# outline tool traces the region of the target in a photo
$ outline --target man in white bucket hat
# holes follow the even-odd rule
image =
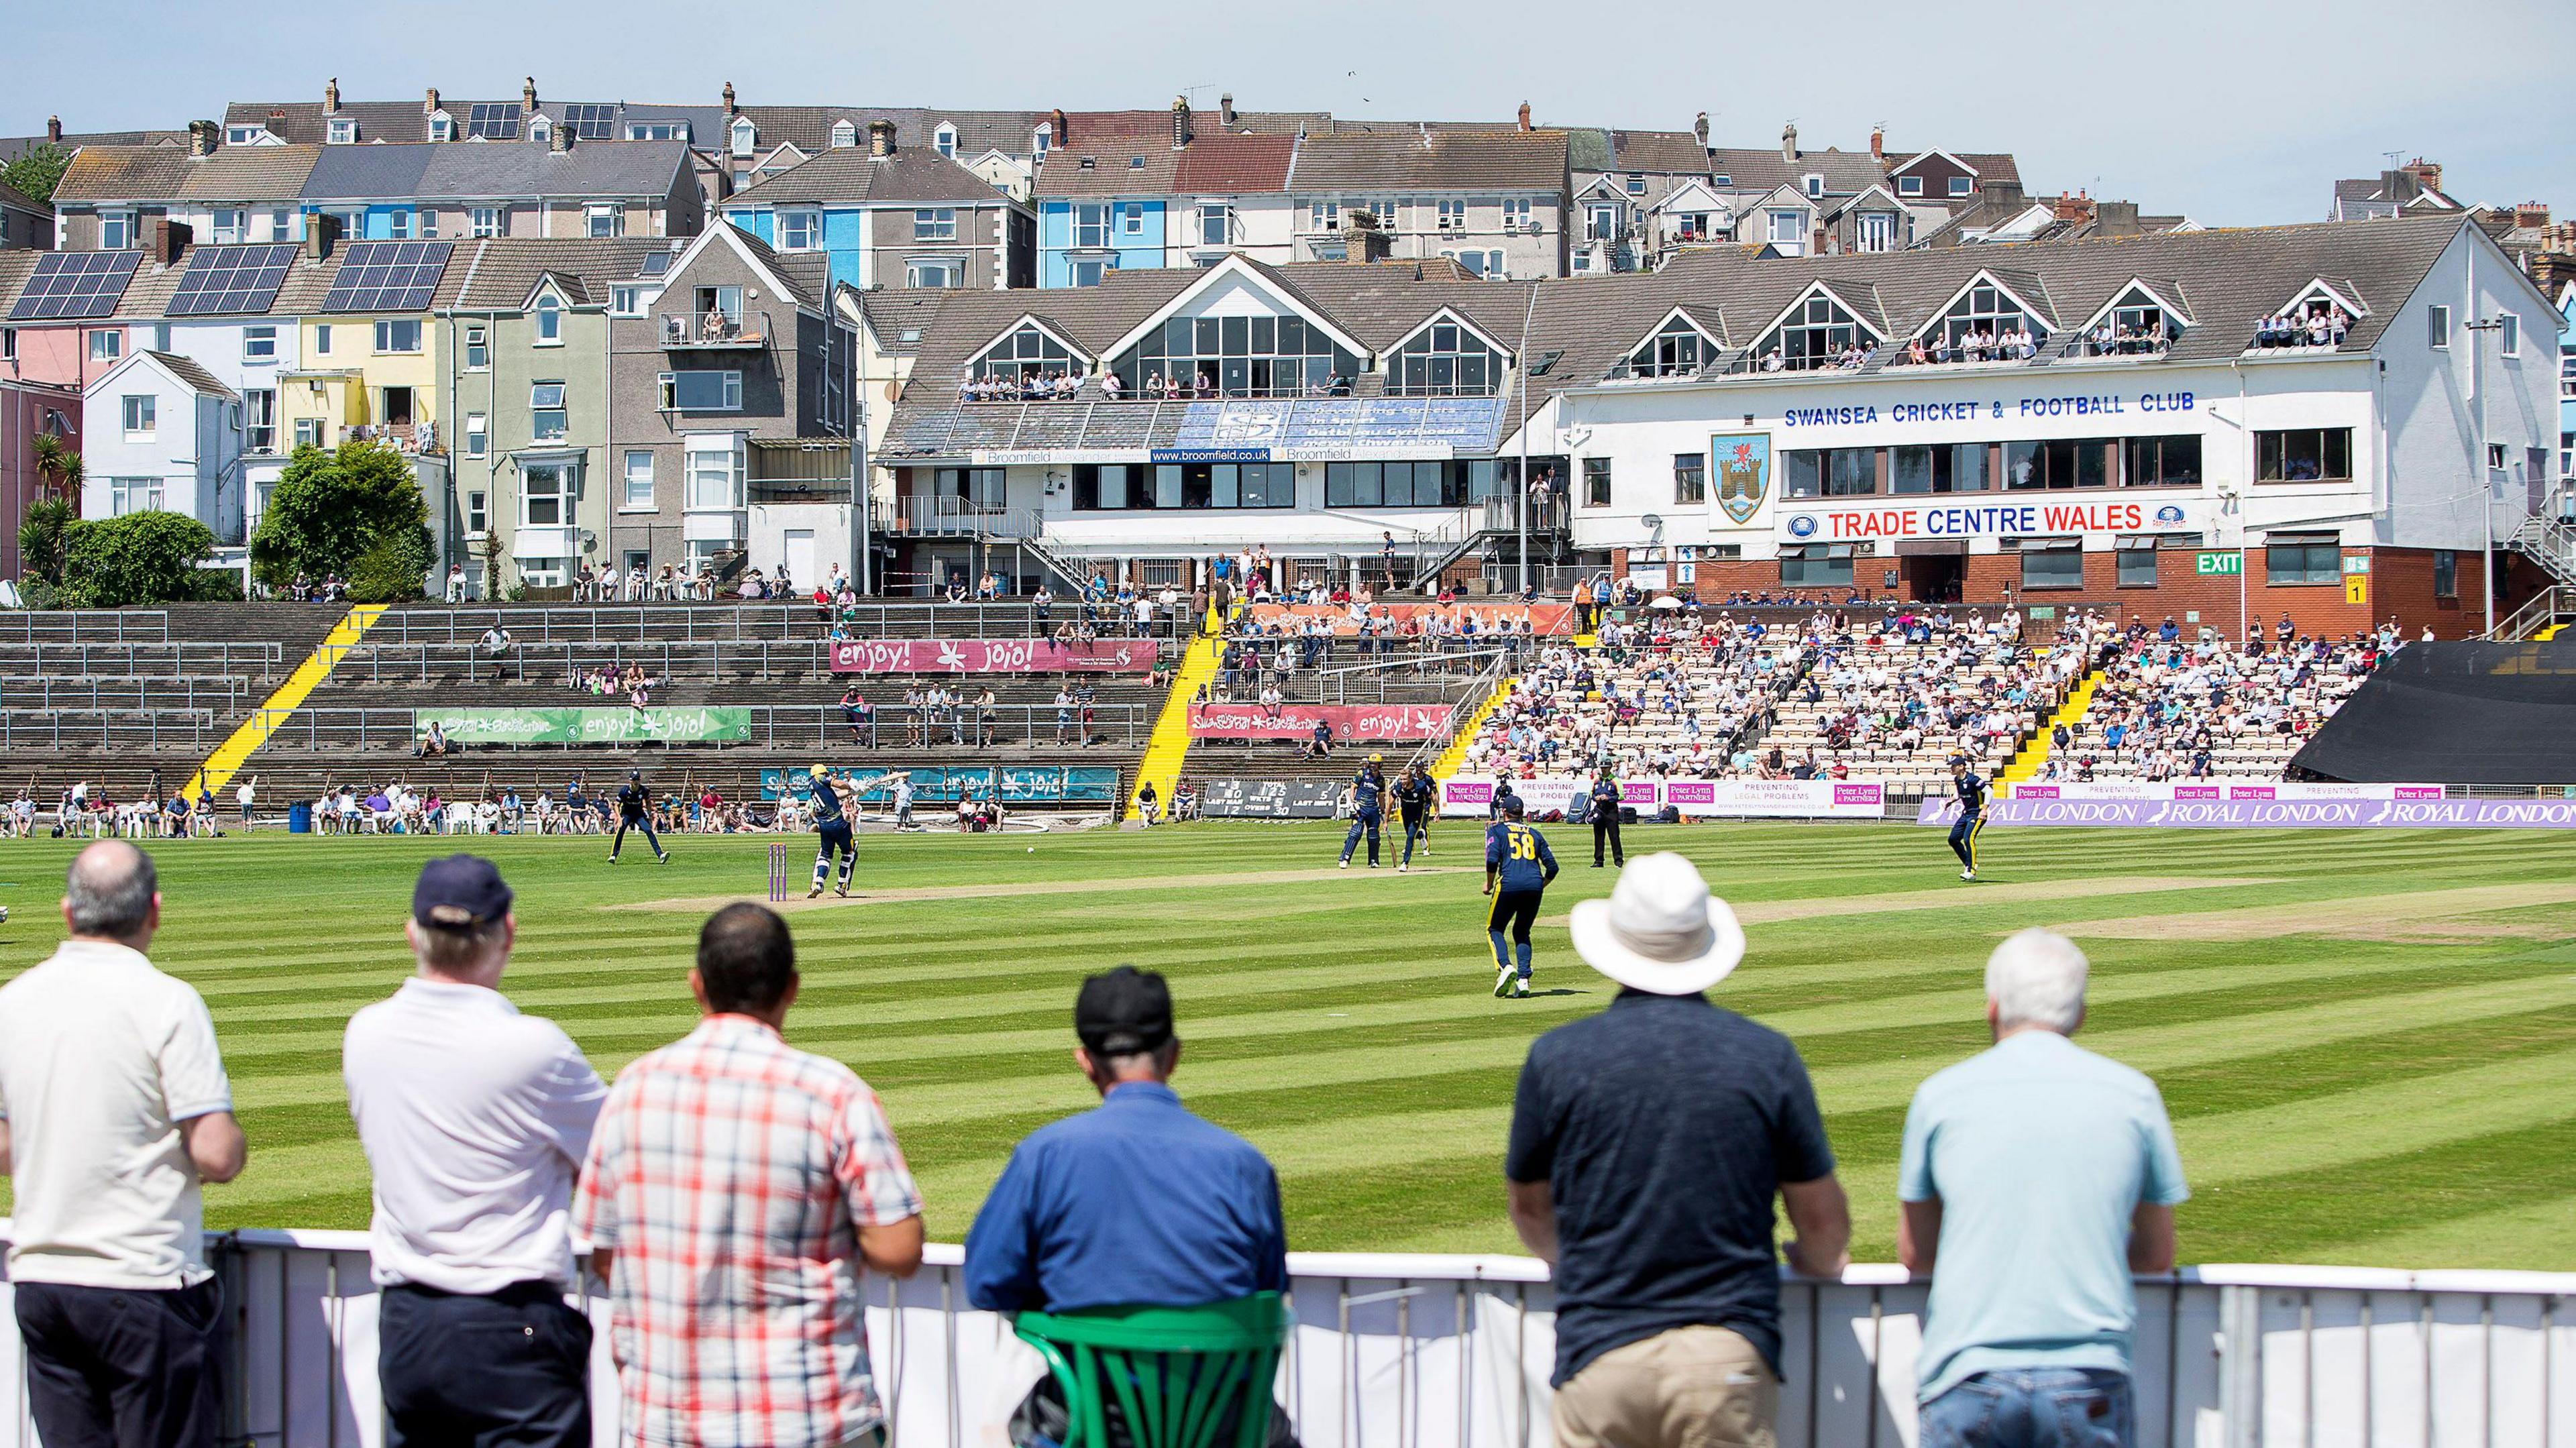
[[[1746,949],[1741,925],[1686,858],[1659,852],[1628,864],[1608,900],[1578,902],[1571,916],[1575,951],[1622,988],[1605,1012],[1555,1028],[1534,1043],[1519,1080],[1506,1162],[1512,1220],[1528,1248],[1553,1264],[1558,1309],[1553,1420],[1557,1448],[1768,1448],[1773,1443],[1780,1361],[1775,1194],[1796,1233],[1786,1257],[1801,1273],[1837,1275],[1848,1261],[1849,1213],[1804,1063],[1785,1036],[1711,1004],[1702,993],[1733,971]]]

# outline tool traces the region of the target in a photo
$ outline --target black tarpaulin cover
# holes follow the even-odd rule
[[[2576,638],[2539,643],[2412,643],[2382,665],[2319,730],[2292,762],[2296,776],[2347,782],[2477,784],[2576,784]]]

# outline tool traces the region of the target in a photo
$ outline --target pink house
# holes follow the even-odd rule
[[[77,388],[0,376],[0,577],[15,579],[22,573],[18,537],[28,506],[40,497],[48,481],[37,472],[34,443],[39,436],[54,436],[68,451],[80,451],[82,396]]]

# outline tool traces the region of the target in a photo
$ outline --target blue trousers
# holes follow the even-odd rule
[[[838,856],[838,888],[846,889],[851,881],[855,865],[855,846],[852,828],[845,819],[827,822],[818,826],[819,842],[813,877],[815,887],[820,888],[831,875],[836,852]]]
[[[658,857],[664,852],[648,816],[631,820],[621,818],[612,841],[612,858],[616,857],[622,847],[623,838],[630,828],[639,831]]]
[[[1404,837],[1401,863],[1408,865],[1413,855],[1417,841],[1425,842],[1427,850],[1428,819],[1426,815],[1406,812],[1401,815]]]
[[[1965,868],[1973,871],[1976,867],[1977,837],[1984,823],[1982,815],[1969,815],[1963,814],[1954,824],[1949,832],[1948,843]]]
[[[1920,1407],[1920,1448],[2131,1448],[2134,1438],[2134,1409],[2130,1380],[2121,1373],[2095,1369],[2031,1369],[1993,1370],[1972,1375]]]
[[[1374,808],[1360,810],[1352,822],[1339,858],[1346,863],[1351,857],[1364,832],[1367,841],[1369,866],[1375,867],[1381,863],[1381,834],[1382,812]]]

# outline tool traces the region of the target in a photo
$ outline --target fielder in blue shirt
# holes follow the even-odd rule
[[[1954,791],[1960,806],[1960,813],[1949,833],[1948,842],[1962,864],[1961,880],[1968,881],[1976,879],[1978,837],[1983,827],[1983,811],[1991,791],[1987,781],[1973,771],[1964,756],[1954,756],[1951,761]]]
[[[1486,843],[1486,894],[1492,898],[1487,931],[1499,972],[1493,993],[1498,997],[1529,995],[1532,966],[1532,928],[1547,885],[1556,877],[1559,868],[1544,837],[1522,820],[1523,804],[1516,795],[1503,802],[1504,820],[1489,826]]]
[[[1373,752],[1351,785],[1354,818],[1339,857],[1339,868],[1347,869],[1357,845],[1365,832],[1367,843],[1369,868],[1378,868],[1381,862],[1381,830],[1385,784],[1381,768],[1382,754]]]
[[[1399,872],[1407,871],[1418,841],[1423,855],[1428,856],[1430,824],[1437,803],[1438,787],[1420,760],[1416,759],[1398,779],[1392,790],[1397,805],[1404,834],[1403,852],[1398,865]]]

